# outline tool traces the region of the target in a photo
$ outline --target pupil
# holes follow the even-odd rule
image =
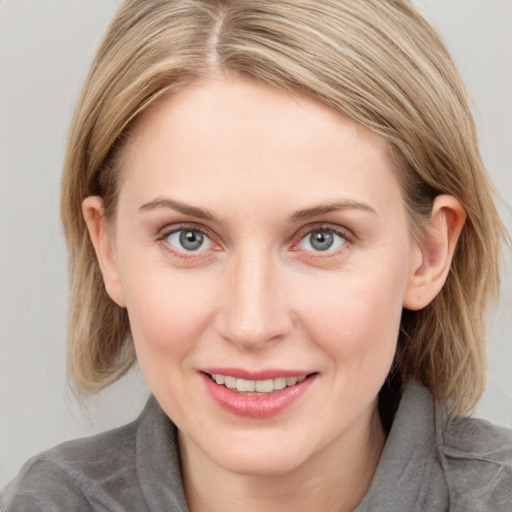
[[[332,246],[333,242],[333,234],[326,232],[316,232],[311,234],[310,240],[312,247],[319,251],[324,251],[328,249]]]
[[[204,236],[200,232],[188,231],[183,231],[180,235],[180,242],[183,247],[188,250],[196,250],[202,245]]]

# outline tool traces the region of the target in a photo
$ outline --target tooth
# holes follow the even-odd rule
[[[268,393],[272,392],[274,389],[274,383],[273,379],[270,379],[266,380],[260,380],[255,382],[255,391],[259,392]]]
[[[232,389],[236,389],[237,385],[237,379],[233,377],[229,376],[225,376],[225,386],[228,388]]]
[[[275,378],[273,381],[273,389],[276,390],[280,390],[285,388],[286,386],[286,378]]]
[[[296,384],[298,379],[296,378],[298,377],[289,377],[287,378],[286,379],[286,385],[288,386],[292,386]]]
[[[306,376],[301,376],[297,378],[297,383],[299,383],[305,380]]]
[[[254,392],[255,390],[255,381],[253,380],[237,379],[236,382],[236,387],[237,391],[246,392]]]
[[[220,374],[214,374],[216,375],[212,375],[214,379],[217,384],[222,385],[225,383],[225,376]]]

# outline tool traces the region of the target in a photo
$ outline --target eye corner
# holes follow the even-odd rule
[[[214,237],[210,235],[209,230],[195,224],[183,223],[178,223],[167,225],[158,230],[154,239],[165,255],[171,258],[182,260],[187,260],[199,262],[204,260],[213,255],[212,252],[217,252],[222,250],[222,246],[214,240]]]
[[[297,251],[302,250],[319,256],[332,256],[337,254],[352,242],[352,237],[348,234],[346,230],[336,226],[320,224],[318,225],[308,226],[299,232],[296,243],[295,241],[291,249]],[[315,234],[319,236],[319,240],[314,241]],[[318,245],[314,246],[317,241]]]

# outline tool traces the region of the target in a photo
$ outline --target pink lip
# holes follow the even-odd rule
[[[253,371],[235,367],[212,367],[210,368],[204,368],[200,370],[205,373],[226,375],[247,380],[261,380],[272,379],[282,377],[298,377],[303,375],[305,376],[312,373],[311,371],[303,370],[298,370],[270,369]]]
[[[311,375],[303,381],[292,386],[263,395],[248,395],[239,393],[231,390],[222,385],[217,384],[207,375],[201,372],[201,375],[210,395],[217,404],[225,410],[238,416],[253,418],[269,418],[277,415],[293,404],[303,396],[316,378],[317,374]],[[242,371],[243,375],[251,375],[250,377],[242,377],[231,373],[232,369],[228,372],[224,368],[223,371],[209,372],[207,373],[218,373],[239,378],[245,378],[251,380],[263,380],[265,377],[260,377],[256,379],[252,376],[255,373]],[[273,371],[274,377],[266,377],[267,378],[273,378],[286,376],[282,373],[277,374]],[[305,374],[298,372],[287,376],[295,376]]]

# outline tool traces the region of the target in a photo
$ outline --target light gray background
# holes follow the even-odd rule
[[[0,335],[0,488],[13,476],[28,457],[61,441],[89,434],[122,424],[135,417],[145,401],[147,391],[137,370],[88,403],[87,409],[81,408],[66,386],[65,371],[66,283],[66,253],[58,217],[60,172],[67,128],[75,101],[98,42],[120,0],[0,0]],[[500,208],[508,227],[512,227],[512,183],[512,0],[417,0],[424,11],[443,33],[468,85],[480,131],[483,154],[491,176],[503,197]],[[487,391],[476,414],[512,428],[512,258],[508,251],[502,301],[489,333],[490,371]]]

